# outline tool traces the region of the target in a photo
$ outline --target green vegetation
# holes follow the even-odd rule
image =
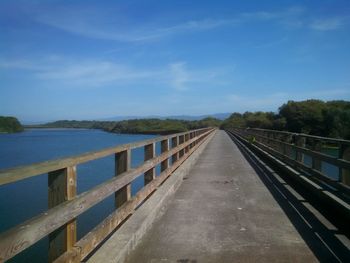
[[[278,113],[268,112],[245,112],[244,114],[234,113],[222,123],[221,128],[225,129],[229,128],[238,127],[262,128],[267,129],[283,130],[300,133],[304,133],[314,135],[337,138],[350,139],[350,101],[330,101],[326,102],[319,100],[306,100],[301,102],[289,101],[280,107]]]
[[[10,117],[0,116],[0,133],[12,133],[19,132],[23,131],[23,128],[19,121],[14,117]]]
[[[26,127],[35,128],[74,128],[93,129],[102,129],[108,131],[112,130],[115,124],[115,122],[111,121],[87,121],[67,120],[60,120],[58,121],[52,122],[41,125],[34,125],[28,126]]]
[[[52,128],[76,128],[99,129],[111,132],[120,133],[143,134],[167,134],[187,131],[189,130],[207,127],[219,127],[226,129],[236,127],[247,128],[245,127],[282,130],[321,136],[348,139],[350,139],[350,101],[330,101],[326,102],[319,100],[307,100],[298,102],[293,101],[289,101],[281,106],[277,113],[260,111],[256,112],[234,113],[228,118],[223,121],[211,117],[196,121],[167,119],[163,120],[159,119],[138,119],[119,121],[73,121],[64,120],[31,127]]]
[[[89,121],[63,120],[49,123],[42,125],[28,126],[34,128],[77,128],[96,129],[100,129],[111,132],[118,133],[141,134],[168,134],[180,132],[207,127],[219,127],[223,121],[213,118],[209,117],[198,121],[192,121],[178,120],[168,119],[164,120],[156,119],[139,119],[119,121],[118,122],[112,121]]]

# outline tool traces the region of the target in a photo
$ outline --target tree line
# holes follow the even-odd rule
[[[62,120],[48,123],[41,125],[29,126],[27,127],[34,128],[74,128],[97,129],[101,129],[110,132],[118,133],[141,134],[159,134],[161,135],[175,133],[188,131],[189,130],[202,128],[207,127],[219,127],[222,121],[211,117],[203,119],[194,121],[182,120],[167,119],[163,120],[159,119],[138,119],[118,121],[88,121],[66,120]]]
[[[200,120],[181,120],[167,119],[163,120],[159,119],[138,119],[118,121],[89,121],[63,120],[35,126],[25,126],[31,128],[37,127],[44,128],[74,128],[101,129],[109,132],[139,134],[169,134],[207,127],[219,127],[222,129],[226,129],[238,127],[243,128],[258,128],[289,131],[291,132],[302,133],[327,137],[350,139],[350,102],[341,100],[330,101],[314,100],[297,101],[290,101],[280,106],[277,112],[263,112],[263,111],[239,113],[232,113],[230,117],[222,121],[218,119],[210,117]],[[23,129],[17,119],[12,117],[0,117],[9,119],[0,119],[0,132],[22,131]]]
[[[18,119],[14,117],[0,116],[0,133],[12,133],[19,132],[23,131],[23,128]]]
[[[332,101],[312,100],[307,100],[303,101],[289,101],[278,108],[278,112],[264,112],[260,111],[256,112],[234,113],[222,123],[220,127],[223,129],[227,129],[236,127],[247,128],[247,127],[289,131],[299,133],[303,133],[320,136],[337,138],[350,139],[350,102],[341,100]]]

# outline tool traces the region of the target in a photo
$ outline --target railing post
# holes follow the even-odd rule
[[[71,200],[76,196],[76,166],[69,167],[54,171],[48,173],[48,207],[52,208],[66,201]],[[49,254],[48,258],[49,262],[53,261],[66,251],[71,248],[75,244],[76,240],[76,218],[71,221],[57,230],[53,232],[49,235]]]
[[[285,150],[284,144],[285,140],[285,135],[283,134],[279,134],[278,136],[278,140],[281,142],[277,143],[280,145],[278,145],[279,149],[279,152],[284,155],[285,154],[284,150]]]
[[[300,147],[304,148],[305,146],[305,137],[297,135],[296,136],[296,144],[299,148]],[[300,152],[296,149],[296,160],[301,163],[304,163],[304,154]]]
[[[162,140],[161,143],[161,153],[163,153],[169,151],[169,139],[165,139],[167,140]],[[169,167],[169,158],[165,159],[165,160],[161,162],[161,172],[165,170]]]
[[[185,135],[185,141],[186,143],[189,139],[189,135],[191,134],[188,133],[186,134]],[[189,145],[185,147],[185,154],[188,153],[189,149]]]
[[[190,139],[196,138],[195,137],[195,132],[191,132],[190,135]],[[193,142],[190,144],[190,148],[193,148],[195,146],[195,142]]]
[[[350,146],[342,144],[340,147],[339,151],[339,155],[341,159],[345,160],[350,161]],[[341,182],[347,185],[350,185],[350,170],[346,169],[344,169],[340,168],[339,170],[340,178],[339,178]]]
[[[275,136],[274,133],[269,131],[269,136],[270,140],[269,143],[271,148],[275,150],[276,150],[276,144],[274,140],[275,140]]]
[[[176,136],[171,139],[172,144],[172,148],[173,148],[177,147],[178,143],[178,136]],[[179,156],[178,152],[172,155],[172,164],[176,162],[178,159],[178,154]]]
[[[322,162],[318,159],[314,157],[312,157],[312,168],[316,170],[321,171],[322,167]],[[317,140],[313,140],[312,143],[313,143],[312,148],[313,151],[320,152],[322,151],[322,142]]]
[[[291,158],[292,154],[292,147],[291,147],[288,145],[284,145],[283,154],[290,158]],[[293,140],[293,135],[287,134],[286,136],[285,134],[284,141],[285,143],[292,144]]]
[[[276,133],[274,132],[270,132],[272,141],[271,142],[271,148],[277,151],[278,153],[278,149],[277,145],[278,145],[276,141],[275,142],[276,138]]]
[[[184,137],[186,137],[184,135],[180,135],[179,138],[179,145],[183,144],[185,139]],[[179,158],[181,158],[184,154],[185,150],[183,149],[179,151]]]
[[[131,166],[131,150],[129,149],[124,151],[116,153],[115,156],[115,176],[117,176],[129,170]],[[131,184],[128,184],[122,188],[115,193],[115,208],[118,208],[131,198]]]
[[[152,144],[145,145],[144,150],[144,160],[146,161],[151,159],[155,157],[155,143],[150,143]],[[155,167],[154,167],[149,170],[145,172],[144,177],[144,183],[145,185],[152,181],[155,177]]]

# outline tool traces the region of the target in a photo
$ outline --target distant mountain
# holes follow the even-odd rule
[[[162,116],[158,115],[138,116],[114,116],[116,117],[98,119],[96,120],[103,121],[117,121],[135,119],[150,119],[152,118],[165,120],[163,119],[168,119],[189,120],[191,121],[196,120],[200,120],[209,117],[217,118],[218,119],[223,120],[227,118],[232,114],[230,113],[214,113],[216,114],[196,115],[180,115]]]
[[[137,119],[158,119],[163,120],[168,119],[185,120],[190,121],[201,120],[208,117],[212,117],[220,120],[224,120],[228,118],[231,114],[232,113],[214,113],[216,114],[196,115],[172,115],[168,116],[154,115],[150,115],[144,116],[136,115],[116,116],[108,118],[84,118],[84,120],[91,121],[119,121]],[[21,120],[21,123],[26,126],[34,126],[41,125],[54,122],[58,120],[33,121],[27,120]]]

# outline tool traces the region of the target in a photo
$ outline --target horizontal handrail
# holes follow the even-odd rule
[[[340,144],[350,145],[350,141],[348,140],[334,138],[326,137],[319,136],[306,134],[302,133],[298,133],[285,131],[281,131],[268,129],[254,128],[246,128],[246,130],[256,131],[272,133],[285,135],[296,136],[314,139],[317,140],[330,142]],[[243,129],[241,128],[234,128],[237,129]]]
[[[348,178],[344,178],[345,174],[348,174],[350,170],[350,163],[349,156],[342,153],[350,150],[350,141],[306,135],[302,134],[292,133],[282,131],[282,132],[272,130],[256,129],[249,129],[236,128],[228,131],[237,134],[274,156],[295,168],[305,171],[313,178],[317,181],[330,186],[339,191],[339,194],[346,194],[350,199],[350,187],[348,182]],[[339,151],[342,151],[341,156],[333,156],[320,152],[323,148],[318,143],[324,141],[331,142],[335,142],[339,144]],[[322,162],[328,163],[337,167],[339,171],[339,179],[331,178],[322,172]],[[311,157],[311,166],[304,164],[304,154]],[[312,139],[311,144],[311,149],[306,147],[305,137]],[[294,135],[294,140],[291,140],[291,135]],[[314,139],[320,140],[317,142]]]
[[[266,140],[284,145],[292,148],[298,151],[306,154],[316,158],[322,161],[324,161],[339,167],[341,168],[350,169],[350,161],[344,160],[340,158],[338,158],[322,153],[302,147],[280,140],[275,139],[265,136],[258,134],[252,133],[246,132],[250,135],[258,136],[259,137]]]
[[[4,169],[0,170],[0,186],[6,184],[12,183],[18,181],[57,170],[67,167],[73,166],[87,162],[105,157],[116,153],[124,151],[128,149],[133,149],[145,146],[146,145],[158,142],[187,134],[190,132],[180,132],[182,133],[178,133],[164,136],[160,136],[152,139],[131,143],[116,146],[101,150],[93,151],[74,156],[57,159],[13,168]],[[201,129],[193,130],[191,132],[199,132],[204,131],[208,128]]]
[[[82,239],[72,244],[60,258],[65,257],[71,258],[75,255],[77,246],[79,247],[79,259],[83,258],[106,237],[113,231],[115,227],[127,217],[151,193],[194,151],[199,147],[199,145],[216,129],[208,128],[165,136],[139,142],[127,144],[103,150],[63,159],[41,163],[33,165],[35,168],[34,170],[31,165],[7,170],[7,175],[12,174],[17,175],[15,182],[36,175],[37,172],[44,173],[51,173],[63,168],[75,167],[75,165],[107,156],[113,154],[122,153],[138,147],[145,147],[145,158],[151,154],[153,156],[145,161],[139,166],[133,169],[128,168],[123,172],[114,177],[91,189],[61,203],[41,214],[0,234],[0,261],[9,259],[34,244],[41,239],[64,226],[66,227],[75,222],[76,217],[114,193],[120,195],[125,196],[125,200],[118,209],[103,221],[93,232],[94,234],[89,233]],[[156,178],[152,172],[150,180],[132,199],[125,191],[135,179],[144,173],[148,173],[159,164],[162,164],[162,173]],[[156,142],[162,142],[162,153],[156,157],[154,154],[154,146]],[[26,175],[32,175],[25,177],[20,174],[21,171],[27,172]],[[174,144],[169,150],[169,142],[170,138]],[[171,166],[168,160],[175,157]],[[153,153],[149,152],[153,147]],[[167,165],[163,164],[167,161]],[[131,161],[126,159],[124,161]]]
[[[337,180],[328,177],[319,171],[310,167],[308,167],[297,161],[288,156],[284,155],[272,148],[267,146],[262,143],[258,142],[255,142],[257,146],[266,151],[272,155],[281,159],[291,165],[298,168],[305,170],[311,174],[316,178],[321,181],[349,195],[350,197],[350,187],[346,185],[345,185]]]

